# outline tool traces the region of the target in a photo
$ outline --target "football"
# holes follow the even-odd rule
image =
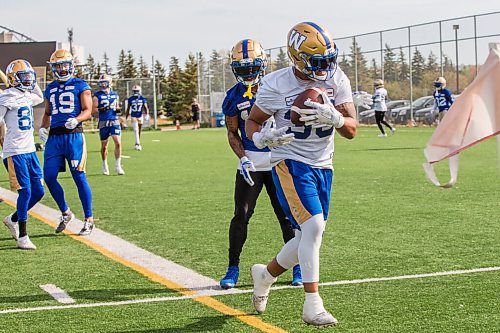
[[[297,126],[303,126],[305,123],[299,120],[301,116],[296,110],[299,109],[307,109],[311,108],[305,105],[304,106],[304,102],[309,99],[316,102],[323,104],[324,102],[321,93],[325,90],[320,88],[311,88],[307,89],[296,97],[292,106],[290,118],[292,123]]]

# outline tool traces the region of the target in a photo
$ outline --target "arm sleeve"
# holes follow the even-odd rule
[[[337,91],[334,97],[334,101],[335,105],[339,105],[344,103],[353,102],[350,80],[344,75],[340,82],[338,86]]]
[[[44,100],[43,94],[39,86],[37,85],[35,85],[35,87],[32,93],[31,94],[32,101],[32,105],[35,106],[43,102]]]
[[[2,105],[0,105],[0,122],[2,122],[6,113],[8,110],[6,106]]]

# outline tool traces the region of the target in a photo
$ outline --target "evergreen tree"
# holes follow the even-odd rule
[[[426,71],[435,73],[437,74],[439,70],[439,64],[438,64],[436,55],[431,51],[430,52],[427,58],[427,62],[426,67],[425,66]]]
[[[397,79],[401,82],[406,82],[409,78],[409,66],[406,59],[403,49],[400,47],[398,58],[398,75]]]
[[[182,92],[183,97],[182,104],[182,109],[190,112],[190,106],[192,102],[193,98],[196,98],[198,93],[198,71],[196,59],[193,54],[189,54],[188,58],[185,63],[185,67],[181,74]]]
[[[353,71],[353,78],[349,77],[354,85],[356,81],[354,75],[356,74],[355,71],[357,68],[358,83],[358,87],[353,86],[353,89],[362,90],[369,90],[371,86],[371,81],[370,74],[367,67],[367,61],[365,57],[362,52],[361,48],[353,38],[353,42],[350,48],[351,52],[350,56],[351,58],[350,62],[350,66]]]
[[[95,60],[91,54],[89,53],[88,57],[87,58],[85,68],[85,72],[84,74],[89,80],[96,79],[96,67]]]
[[[351,81],[353,78],[354,78],[354,71],[350,66],[350,64],[345,53],[343,53],[340,58],[340,61],[339,59],[337,60],[338,64],[338,65]],[[352,80],[351,83],[351,85],[353,85],[353,81]]]
[[[211,74],[212,75],[211,80],[211,91],[214,92],[221,92],[225,90],[223,90],[222,71],[222,59],[218,51],[214,50],[212,50],[211,58],[209,62]]]
[[[234,75],[232,71],[231,62],[231,56],[229,51],[225,53],[222,59],[224,74],[224,86],[225,90],[223,91],[226,91],[233,86],[236,82],[235,76]]]
[[[418,48],[415,48],[415,50],[412,59],[412,78],[413,84],[418,85],[422,82],[424,74],[425,66],[425,60]]]
[[[124,77],[127,78],[136,78],[138,73],[137,68],[135,63],[135,59],[133,55],[131,50],[128,50],[127,53],[125,64],[126,64]]]
[[[183,120],[187,120],[188,116],[187,112],[182,110],[182,106],[184,98],[181,79],[182,71],[179,65],[179,60],[175,57],[171,57],[169,65],[169,72],[167,78],[167,85],[165,93],[164,104],[167,111],[172,114],[175,119]]]
[[[139,59],[139,61],[137,65],[138,67],[139,77],[144,78],[146,78],[150,76],[150,74],[149,69],[147,64],[144,60],[142,54]]]
[[[102,68],[103,73],[110,75],[112,75],[112,69],[109,63],[109,58],[106,52],[104,52],[103,57],[103,61],[101,65],[101,70]]]
[[[277,56],[276,59],[273,64],[272,69],[273,71],[288,67],[289,65],[289,60],[287,55],[288,54],[284,52],[283,48],[280,48]]]
[[[117,74],[118,78],[125,78],[127,64],[127,60],[126,55],[124,50],[122,49],[120,52],[118,59],[117,68]]]
[[[155,63],[154,68],[154,72],[156,84],[156,92],[158,97],[157,100],[157,108],[158,112],[162,112],[164,109],[164,105],[163,101],[164,95],[167,89],[167,83],[166,70],[164,66],[159,62],[161,61],[156,60]]]
[[[373,80],[378,78],[382,78],[382,76],[376,62],[375,58],[372,58],[370,71],[370,75]]]
[[[385,43],[384,58],[384,62],[383,67],[384,73],[384,77],[386,81],[394,81],[394,82],[398,80],[398,73],[397,69],[396,56],[394,52],[387,43],[386,45]]]

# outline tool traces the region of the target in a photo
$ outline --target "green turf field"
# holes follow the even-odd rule
[[[378,129],[360,128],[357,138],[351,141],[336,137],[335,172],[330,215],[321,251],[321,282],[398,276],[500,266],[500,171],[495,138],[461,153],[458,183],[454,189],[438,189],[426,180],[421,165],[424,160],[423,149],[434,128],[399,128],[395,135],[384,139],[377,138]],[[98,227],[152,252],[216,280],[223,276],[227,265],[228,229],[233,210],[233,191],[237,160],[228,145],[224,129],[203,129],[199,131],[145,132],[142,138],[143,152],[134,151],[132,132],[124,133],[123,165],[126,176],[113,176],[113,159],[108,160],[112,176],[101,176],[98,134],[87,134],[89,157],[87,172],[93,192],[94,214]],[[500,332],[500,270],[491,272],[356,284],[325,286],[320,289],[326,306],[340,320],[340,325],[324,331],[358,332]],[[66,291],[78,304],[108,302],[180,295],[65,235],[54,236],[52,228],[31,217],[29,227],[32,240],[39,248],[33,252],[17,250],[5,227],[0,226],[0,310],[59,305],[38,286],[52,282]],[[153,303],[6,314],[0,313],[0,332],[259,332],[255,327],[189,299]],[[255,263],[265,263],[275,255],[282,245],[279,225],[264,191],[249,226],[249,236],[241,259],[239,288],[251,289],[250,266]],[[265,322],[290,332],[317,332],[300,321],[303,292],[297,288],[271,291],[268,312],[258,317]],[[216,296],[219,302],[252,315],[251,294]],[[71,208],[82,218],[76,190],[67,172],[60,177]],[[447,181],[447,163],[436,166],[441,181]],[[41,203],[56,208],[53,200],[48,192]],[[13,210],[5,204],[0,204],[1,217]],[[277,285],[286,285],[292,275],[285,273]],[[0,185],[8,188],[7,176],[3,170]]]

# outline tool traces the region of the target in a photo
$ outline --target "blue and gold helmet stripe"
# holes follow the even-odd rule
[[[332,47],[330,42],[330,38],[328,36],[321,27],[320,27],[316,24],[312,22],[304,22],[307,24],[311,26],[317,30],[318,31],[319,31],[325,41],[327,49],[331,48]]]
[[[242,41],[242,47],[243,59],[247,59],[248,57],[248,41],[250,40],[246,39]]]

